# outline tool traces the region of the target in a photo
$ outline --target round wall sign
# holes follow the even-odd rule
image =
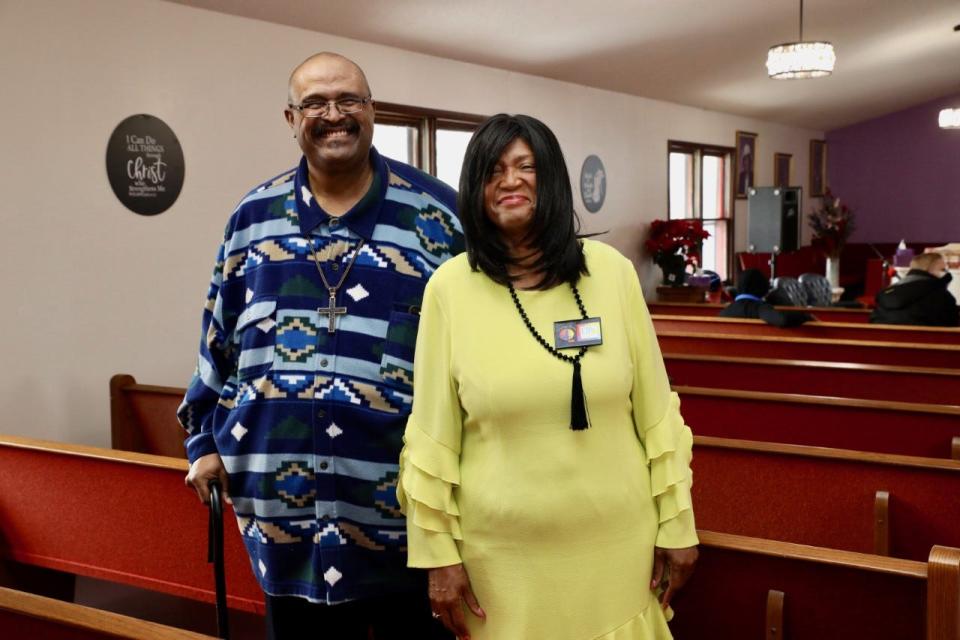
[[[109,139],[106,156],[106,168],[110,184],[116,196],[125,207],[140,215],[156,215],[168,209],[176,201],[182,188],[185,170],[183,153],[179,141],[168,125],[158,118],[144,113],[125,118],[115,129]]]
[[[606,174],[602,161],[595,155],[589,155],[585,160],[582,166],[580,178],[580,186],[582,201],[589,212],[596,213],[602,206],[605,198],[606,188]]]

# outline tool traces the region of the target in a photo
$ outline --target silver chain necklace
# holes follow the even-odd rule
[[[322,265],[311,236],[306,236],[313,259],[322,281],[329,294],[328,307],[318,307],[317,312],[322,315],[326,315],[328,320],[328,333],[336,333],[336,317],[347,314],[347,308],[343,306],[336,306],[336,297],[338,291],[345,281],[359,254],[361,247],[365,244],[362,237],[354,249],[353,254],[338,282],[334,286],[330,285],[323,270]]]

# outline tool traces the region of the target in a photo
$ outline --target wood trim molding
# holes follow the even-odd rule
[[[2,587],[0,587],[0,609],[14,612],[30,617],[50,621],[64,627],[89,630],[122,639],[139,640],[146,638],[154,640],[215,640],[214,637],[182,629],[81,605]]]
[[[109,449],[89,446],[35,439],[10,435],[0,435],[0,448],[4,447],[31,450],[53,452],[58,454],[75,456],[126,464],[131,464],[177,470],[187,473],[189,466],[187,460],[177,458]]]
[[[485,121],[489,116],[469,113],[451,111],[379,101],[376,101],[377,112],[382,111],[386,114],[397,114],[406,116],[421,117],[429,117],[449,122],[452,124],[459,123],[477,125]]]
[[[960,461],[945,459],[858,451],[853,450],[767,442],[694,435],[694,447],[707,447],[777,455],[797,456],[821,459],[838,460],[868,464],[892,465],[909,468],[938,469],[950,472],[960,473]]]
[[[960,405],[938,405],[892,401],[837,397],[758,391],[748,391],[732,389],[720,389],[686,386],[674,386],[673,390],[682,395],[705,397],[713,397],[752,401],[765,401],[789,404],[801,404],[873,409],[928,414],[953,415],[960,417]]]
[[[830,565],[853,568],[887,574],[926,579],[928,573],[927,564],[922,562],[826,548],[702,530],[697,530],[701,545],[725,550],[740,551],[795,560],[817,562]]]

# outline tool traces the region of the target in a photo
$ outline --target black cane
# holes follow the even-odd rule
[[[228,615],[226,596],[224,557],[223,545],[224,541],[223,526],[223,510],[221,500],[221,489],[219,481],[213,480],[209,483],[210,499],[210,506],[208,536],[208,563],[212,562],[214,566],[214,571],[216,594],[216,606],[218,638],[229,639]]]

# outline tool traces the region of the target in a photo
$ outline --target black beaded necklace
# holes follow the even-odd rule
[[[518,311],[526,327],[541,346],[558,359],[569,362],[573,365],[573,371],[571,401],[571,429],[576,431],[583,430],[589,427],[589,420],[586,409],[586,401],[583,389],[581,375],[581,360],[587,350],[587,346],[582,346],[575,357],[565,354],[550,345],[539,333],[534,327],[522,306],[512,283],[508,283],[509,292]],[[571,283],[572,290],[583,319],[587,319],[588,315],[576,285]]]

